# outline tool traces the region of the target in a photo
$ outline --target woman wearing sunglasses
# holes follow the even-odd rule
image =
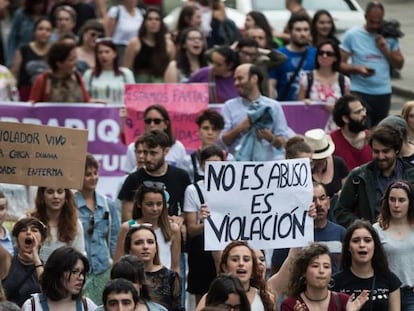
[[[46,311],[65,310],[88,311],[94,311],[97,307],[90,299],[82,296],[82,291],[86,278],[86,274],[89,269],[89,264],[87,259],[82,253],[71,247],[64,246],[55,250],[50,256],[44,266],[44,269],[40,283],[43,292],[34,295],[23,304],[22,311]]]
[[[179,226],[175,223],[169,221],[167,203],[169,199],[169,194],[164,189],[164,184],[157,182],[145,181],[138,189],[135,195],[132,218],[121,225],[114,258],[116,262],[124,253],[124,241],[130,228],[136,226],[147,226],[152,228],[156,235],[159,247],[159,256],[161,263],[170,269],[179,273],[180,269],[179,265],[181,248],[181,236]]]
[[[171,123],[171,119],[169,114],[165,107],[159,104],[155,104],[147,107],[144,112],[144,132],[148,132],[154,130],[158,130],[162,131],[166,133],[170,139],[172,144],[164,160],[170,165],[178,167],[182,167],[182,162],[186,156],[186,151],[184,146],[179,140],[175,139]],[[129,172],[133,171],[136,167],[136,155],[134,143],[131,143],[128,147],[125,161],[123,169],[125,172]]]
[[[305,102],[314,101],[326,103],[326,109],[330,112],[332,112],[334,104],[339,97],[350,93],[350,78],[339,73],[340,55],[340,51],[338,45],[330,39],[323,41],[317,46],[317,50],[315,62],[315,68],[312,72],[302,75],[300,79],[300,87],[298,97],[299,100],[305,100]]]
[[[89,153],[86,157],[84,179],[82,189],[75,193],[75,199],[78,209],[79,217],[82,223],[85,243],[85,247],[90,264],[90,268],[87,280],[85,284],[85,291],[88,297],[92,299],[98,305],[102,304],[101,300],[104,287],[109,277],[110,270],[115,249],[120,224],[118,208],[113,201],[98,193],[96,189],[99,177],[99,162]]]
[[[161,260],[157,235],[151,227],[143,225],[140,225],[130,228],[127,234],[126,234],[124,246],[124,253],[137,256],[144,264],[145,275],[148,281],[149,287],[152,292],[153,301],[162,305],[171,311],[177,311],[181,310],[181,289],[180,278],[176,272],[166,268]]]
[[[62,246],[72,246],[79,251],[84,254],[85,250],[84,236],[82,224],[78,218],[78,213],[73,194],[71,190],[57,187],[39,187],[35,199],[35,208],[29,212],[29,216],[35,217],[44,223],[47,227],[47,237],[44,242],[40,251],[40,258],[44,263],[54,250]]]

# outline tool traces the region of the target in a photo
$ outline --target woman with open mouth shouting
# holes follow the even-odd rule
[[[251,310],[258,311],[271,311],[275,310],[274,299],[269,292],[265,281],[262,276],[261,270],[258,265],[255,252],[245,241],[233,241],[227,245],[222,254],[220,264],[220,273],[231,273],[238,277],[245,291],[251,306]],[[206,303],[206,295],[204,295],[200,301],[196,310],[202,310]]]
[[[0,245],[0,277],[8,300],[13,302],[21,306],[25,300],[29,298],[32,293],[40,292],[39,278],[43,271],[43,264],[39,257],[39,250],[42,243],[45,239],[47,234],[46,227],[42,222],[37,219],[32,217],[20,219],[14,226],[12,234],[16,239],[17,247],[17,251],[13,257],[9,252]]]
[[[378,235],[374,228],[368,221],[362,220],[356,220],[347,230],[343,240],[342,248],[341,267],[342,271],[333,276],[334,284],[333,290],[345,293],[350,295],[355,294],[356,296],[364,290],[369,290],[369,299],[361,309],[363,311],[397,311],[401,310],[400,295],[401,280],[390,270],[387,257]]]
[[[85,283],[87,273],[89,269],[89,263],[87,258],[81,253],[72,247],[64,246],[53,251],[45,264],[43,273],[40,282],[42,292],[32,295],[32,297],[26,300],[22,307],[22,311],[50,311],[65,310],[88,311],[93,311],[98,307],[88,298],[82,296],[82,290]]]

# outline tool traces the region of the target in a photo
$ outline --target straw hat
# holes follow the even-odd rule
[[[312,159],[319,160],[317,159],[322,159],[326,158],[331,155],[335,151],[335,146],[330,136],[325,133],[323,129],[313,129],[305,132],[305,142],[310,146],[313,151]]]

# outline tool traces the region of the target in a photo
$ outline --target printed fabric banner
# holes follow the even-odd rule
[[[169,113],[174,134],[176,139],[182,142],[189,152],[198,148],[200,144],[198,133],[198,127],[194,120],[200,112],[208,107],[208,83],[179,84],[129,84],[125,85],[125,94],[124,99],[127,110],[127,118],[125,124],[125,136],[128,144],[134,141],[136,137],[142,134],[144,129],[144,112],[147,107],[154,104],[160,104],[166,108]]]
[[[308,216],[308,211],[312,201],[312,178],[309,159],[303,159],[266,162],[208,162],[205,171],[205,185],[207,192],[206,202],[211,215],[205,222],[205,250],[222,250],[230,242],[234,240],[246,240],[254,249],[273,249],[304,246],[313,241],[313,219]]]

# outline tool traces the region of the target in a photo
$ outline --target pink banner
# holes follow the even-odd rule
[[[195,121],[196,117],[200,112],[208,107],[208,84],[204,83],[197,83],[195,84],[127,84],[125,87],[125,94],[124,98],[127,111],[127,118],[125,124],[125,135],[127,143],[133,142],[135,138],[143,133],[144,127],[144,118],[143,113],[148,106],[155,104],[160,104],[164,106],[169,113],[175,137],[185,145],[187,150],[193,150],[199,147],[198,127]]]

